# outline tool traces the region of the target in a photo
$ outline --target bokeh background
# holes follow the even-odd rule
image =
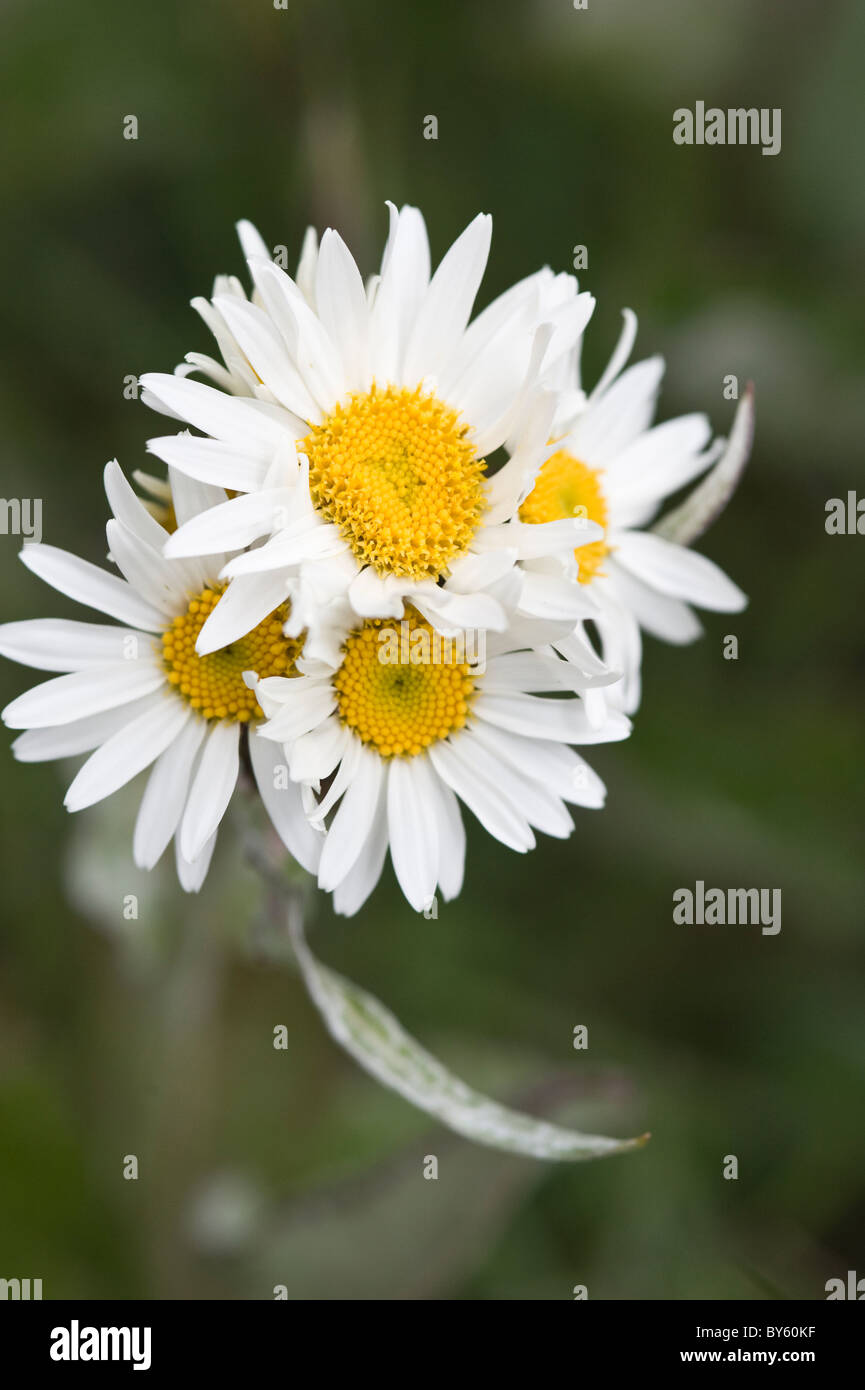
[[[130,864],[133,792],[71,821],[62,808],[63,768],[2,763],[0,1001],[0,1275],[43,1278],[45,1297],[269,1298],[278,1282],[295,1298],[568,1299],[581,1283],[595,1299],[823,1298],[825,1281],[865,1262],[862,795],[862,537],[826,535],[825,502],[863,483],[863,8],[852,0],[593,0],[579,13],[569,0],[293,1],[63,5],[8,0],[2,14],[3,495],[44,499],[44,539],[100,560],[105,550],[101,467],[110,456],[137,468],[156,419],[122,394],[125,375],[172,368],[188,349],[211,350],[189,302],[220,271],[244,272],[232,225],[244,215],[295,256],[306,222],[338,226],[368,271],[381,253],[386,197],[423,206],[437,257],[478,209],[494,213],[493,255],[480,302],[542,263],[569,270],[575,244],[589,247],[582,283],[600,297],[584,355],[590,381],[613,348],[622,304],[639,311],[641,349],[668,357],[662,415],[704,408],[722,433],[733,418],[721,378],[755,379],[759,425],[752,464],[734,503],[703,544],[752,596],[743,616],[708,615],[703,642],[683,651],[647,642],[643,706],[631,741],[592,754],[610,789],[607,810],[580,814],[575,836],[516,857],[471,826],[466,891],[433,922],[414,916],[387,879],[358,918],[345,923],[322,904],[311,927],[317,952],[382,999],[459,1074],[504,1100],[605,1133],[654,1132],[647,1149],[608,1162],[554,1168],[470,1147],[371,1082],[325,1035],[229,828],[222,832],[219,868],[198,900],[184,901],[169,872],[144,878]],[[672,111],[695,103],[783,108],[783,153],[673,145]],[[708,884],[783,889],[783,931],[673,926],[672,891],[701,878]],[[2,616],[74,615],[17,563],[18,538],[0,535]],[[2,665],[3,702],[30,683],[26,671]],[[122,897],[139,894],[139,920],[123,920]],[[722,659],[725,634],[739,636],[739,661]],[[425,1154],[439,1157],[439,1181],[422,1180]],[[577,1023],[589,1027],[588,1052],[570,1045]],[[722,1179],[726,1154],[739,1156],[739,1180]],[[139,1181],[122,1179],[127,1154],[139,1157]],[[122,139],[125,115],[138,116],[138,141]],[[422,139],[427,114],[438,116],[439,140]],[[288,1029],[287,1049],[272,1048],[277,1024]]]

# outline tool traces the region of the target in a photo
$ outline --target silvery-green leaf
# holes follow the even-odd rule
[[[513,1110],[475,1092],[451,1073],[403,1029],[397,1018],[373,996],[316,960],[303,935],[298,913],[290,918],[292,939],[305,982],[333,1037],[375,1078],[464,1137],[497,1149],[548,1160],[573,1161],[608,1156],[641,1146],[650,1136],[621,1140],[579,1133]]]
[[[686,546],[690,545],[701,536],[723,510],[735,490],[750,455],[754,429],[754,385],[749,383],[739,403],[728,442],[722,456],[707,475],[680,505],[660,520],[652,529],[656,534],[669,541]]]

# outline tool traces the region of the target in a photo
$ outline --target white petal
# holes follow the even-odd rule
[[[494,786],[501,801],[508,804],[536,828],[557,838],[568,838],[573,828],[573,822],[562,801],[522,769],[518,772],[501,755],[502,739],[486,738],[482,726],[476,726],[470,735],[460,738],[459,753],[478,779],[490,787]]]
[[[382,758],[362,747],[354,778],[344,795],[328,832],[322,854],[319,872],[319,886],[325,891],[331,891],[341,882],[356,863],[362,851],[374,821],[379,798],[385,794]]]
[[[664,367],[663,359],[656,356],[628,368],[602,396],[593,402],[578,419],[570,436],[563,446],[591,467],[603,466],[643,432],[651,422]]]
[[[552,332],[542,367],[543,374],[549,377],[550,370],[564,359],[569,359],[593,314],[596,302],[593,295],[584,292],[570,294],[558,305],[544,313],[544,318],[551,326]],[[572,288],[576,290],[576,282],[571,280]]]
[[[422,585],[415,593],[409,592],[407,596],[420,613],[436,628],[447,636],[470,630],[503,631],[507,626],[507,615],[498,600],[489,594],[475,592],[466,594],[450,591],[447,586]]]
[[[59,676],[33,688],[11,702],[2,713],[3,721],[11,728],[34,728],[65,724],[126,703],[155,691],[165,685],[165,671],[153,658],[139,658]]]
[[[143,599],[123,580],[67,552],[45,544],[27,543],[20,553],[20,558],[29,569],[60,592],[88,607],[94,608],[131,626],[151,631],[161,631],[165,626],[165,615],[157,608]]]
[[[531,649],[554,644],[570,635],[574,628],[573,621],[548,621],[517,614],[511,620],[506,631],[500,634],[490,632],[486,637],[487,657],[491,657],[526,648]]]
[[[211,327],[217,337],[217,341],[226,343],[222,349],[226,366],[206,354],[191,352],[185,353],[184,362],[175,368],[175,374],[182,377],[188,377],[196,371],[209,378],[211,383],[232,395],[244,397],[254,395],[257,383],[256,375],[234,344],[232,336],[224,329],[216,330],[216,323],[222,323],[222,317],[206,301],[193,299],[191,304],[207,322],[212,314]],[[152,407],[155,399],[150,392],[142,391],[141,400]]]
[[[381,875],[388,847],[388,829],[386,797],[382,794],[378,799],[372,822],[355,864],[335,888],[333,894],[333,906],[336,913],[349,916],[357,912],[367,899],[375,887]]]
[[[606,798],[606,789],[604,783],[585,760],[575,753],[576,765],[571,775],[570,788],[560,793],[565,800],[588,809],[599,809],[604,806]]]
[[[176,412],[178,416],[208,434],[240,449],[252,451],[255,456],[267,458],[283,444],[286,436],[285,412],[277,408],[264,409],[263,404],[244,398],[237,398],[193,380],[166,374],[144,374],[140,383]],[[291,426],[291,416],[286,423]]]
[[[315,826],[324,828],[328,816],[354,781],[363,761],[368,755],[368,751],[359,739],[348,730],[349,736],[341,761],[326,791],[317,800],[308,796],[305,802],[308,817]],[[306,788],[307,793],[312,789]]]
[[[529,524],[514,520],[495,528],[488,528],[484,534],[484,546],[502,545],[514,549],[520,559],[529,559],[558,554],[568,556],[577,548],[603,539],[604,531],[601,526],[581,517],[575,517],[541,523]]]
[[[690,607],[681,600],[663,595],[611,559],[607,583],[620,603],[631,612],[644,629],[661,640],[681,646],[695,641],[703,631],[701,623]]]
[[[216,841],[215,831],[198,857],[192,863],[184,857],[180,846],[179,837],[175,838],[175,854],[178,877],[182,888],[187,892],[196,892],[200,891],[208,871]]]
[[[439,852],[436,817],[430,814],[429,785],[435,775],[427,759],[421,756],[411,759],[393,758],[387,769],[388,830],[391,857],[397,879],[405,896],[416,911],[422,911],[431,901],[435,892]]]
[[[258,682],[255,688],[261,707],[272,716],[261,732],[264,737],[280,743],[293,744],[296,739],[316,728],[326,720],[336,706],[336,696],[329,681],[302,677],[285,678],[271,677]],[[271,700],[271,696],[276,696],[279,704]]]
[[[186,723],[176,738],[160,755],[153,766],[140,805],[133,837],[133,857],[137,867],[149,870],[157,863],[176,830],[186,803],[193,766],[207,728],[206,720],[193,716]]]
[[[140,699],[63,725],[28,730],[18,736],[11,746],[16,759],[23,762],[38,762],[73,756],[90,751],[106,741],[118,730],[126,726],[161,699],[161,694],[151,694]]]
[[[588,675],[574,665],[553,655],[542,655],[536,652],[516,652],[494,657],[488,661],[483,680],[483,690],[489,692],[526,692],[583,691],[596,686],[603,687],[612,684],[617,675],[602,666],[599,673]]]
[[[235,445],[184,433],[150,439],[147,444],[148,451],[178,471],[205,484],[227,488],[240,492],[251,492],[262,488],[273,450],[256,455]]]
[[[489,506],[484,518],[484,529],[491,528],[513,517],[532,488],[539,469],[553,448],[548,443],[552,427],[556,403],[554,394],[545,392],[532,397],[516,447],[510,458],[489,481],[487,487]]]
[[[498,402],[505,407],[498,414],[492,410],[490,397],[484,403],[484,416],[473,429],[472,436],[477,452],[485,456],[510,440],[515,441],[521,438],[538,402],[547,399],[549,404],[548,419],[542,439],[538,443],[546,443],[551,436],[556,407],[556,398],[553,391],[540,390],[543,367],[548,355],[554,330],[551,324],[543,323],[534,328],[529,338],[529,349],[527,365],[521,383],[511,392],[508,400]],[[504,486],[503,482],[495,483],[496,474],[491,482],[491,494],[496,500],[496,487]],[[536,460],[539,465],[545,454]]]
[[[706,415],[697,413],[666,421],[643,433],[608,464],[605,481],[611,499],[624,496],[632,506],[636,499],[658,501],[690,482],[711,464],[718,451],[702,452],[711,438],[711,428]]]
[[[315,308],[315,281],[318,253],[318,239],[315,227],[308,226],[305,232],[295,278],[295,282],[311,307]]]
[[[314,514],[298,518],[279,530],[274,537],[260,546],[235,556],[222,570],[223,578],[280,569],[341,553],[346,548],[337,527],[323,522],[319,516]]]
[[[607,696],[618,704],[629,715],[636,711],[640,704],[642,643],[638,617],[617,599],[611,586],[602,583],[598,586],[597,595],[601,610],[599,617],[595,620],[605,659],[611,668],[622,673],[621,685],[611,688]],[[558,650],[568,659],[580,660],[580,654],[568,643],[558,643]]]
[[[380,576],[370,565],[360,570],[349,586],[348,597],[353,609],[361,617],[402,617],[404,610],[402,593],[410,582],[393,575]]]
[[[454,351],[467,324],[485,270],[489,252],[493,219],[485,214],[479,214],[452,245],[436,270],[420,308],[408,345],[402,371],[405,384],[413,384],[440,371]]]
[[[301,375],[307,390],[317,405],[328,412],[345,393],[347,384],[341,360],[331,337],[294,282],[276,264],[251,259],[249,265],[271,316],[278,325],[290,349],[294,363]],[[306,417],[313,423],[317,423],[316,416],[311,413]]]
[[[286,583],[281,573],[243,576],[232,581],[201,629],[195,648],[199,655],[209,654],[243,637],[286,600]]]
[[[271,531],[279,506],[287,506],[291,496],[287,489],[268,489],[230,499],[190,519],[169,537],[164,549],[165,556],[211,555],[216,553],[241,549]]]
[[[609,385],[613,382],[625,365],[630,355],[636,336],[638,324],[636,315],[628,307],[622,310],[624,321],[618,342],[602,375],[589,396],[589,400],[592,401],[603,395]]]
[[[434,770],[430,780],[432,793],[431,814],[436,815],[439,852],[437,877],[444,899],[448,902],[458,895],[462,887],[464,874],[466,847],[466,836],[457,796]]]
[[[747,605],[747,598],[714,562],[698,553],[672,543],[650,533],[631,532],[616,551],[616,562],[663,594],[685,600],[707,609],[721,611],[740,611]]]
[[[178,525],[182,525],[199,514],[227,501],[226,493],[224,488],[199,479],[194,479],[181,470],[169,467],[169,475],[175,516]],[[166,536],[161,543],[165,544]]]
[[[230,299],[219,298],[213,302],[224,317],[259,379],[294,418],[293,423],[316,418],[317,408],[296,366],[290,358],[286,344],[277,332],[267,314],[255,305]]]
[[[259,256],[266,259],[271,255],[270,251],[254,224],[247,219],[241,219],[236,224],[236,229],[243,253],[247,259],[253,256]]]
[[[436,771],[444,781],[469,808],[489,833],[503,843],[520,852],[533,848],[535,843],[534,836],[524,816],[500,796],[496,784],[478,776],[474,767],[462,755],[463,738],[437,742],[429,748],[428,755]]]
[[[491,550],[484,553],[470,552],[465,553],[450,564],[447,587],[450,592],[465,594],[487,589],[505,576],[511,570],[517,559],[516,549],[504,549],[498,550]]]
[[[219,722],[209,731],[201,753],[181,823],[179,833],[180,851],[186,861],[196,860],[218,828],[227,808],[236,784],[239,766],[239,727],[237,723]]]
[[[290,762],[290,772],[293,780],[306,783],[319,783],[331,775],[346,752],[347,745],[352,736],[348,728],[335,716],[331,715],[313,729],[298,738],[291,747]]]
[[[135,493],[115,460],[106,465],[103,476],[106,494],[114,516],[150,547],[160,552],[166,538],[166,533]]]
[[[536,618],[549,621],[568,620],[574,623],[581,619],[594,617],[597,610],[589,585],[581,584],[574,579],[540,573],[525,571],[519,605],[520,611]]]
[[[429,285],[430,269],[429,245],[424,221],[418,209],[408,206],[398,212],[392,204],[388,204],[391,216],[391,230],[383,258],[381,277],[371,315],[370,329],[371,343],[371,366],[376,379],[386,382],[402,380],[401,362],[420,307]]]
[[[583,759],[572,749],[559,743],[527,738],[484,725],[480,733],[486,747],[503,762],[511,765],[524,777],[543,785],[546,791],[565,801],[587,806],[598,807],[603,805],[605,794],[603,783]]]
[[[531,274],[513,285],[484,308],[465,330],[458,350],[441,375],[440,384],[443,393],[450,399],[461,400],[470,393],[472,379],[483,366],[486,355],[505,342],[509,336],[524,334],[528,342],[517,343],[518,374],[524,374],[540,299],[541,286],[552,272],[542,270]]]
[[[527,737],[573,743],[610,741],[626,737],[630,731],[630,722],[622,716],[611,716],[603,738],[591,725],[580,700],[554,700],[521,694],[487,693],[483,691],[475,697],[472,708],[475,715],[498,727]]]
[[[90,666],[110,664],[124,660],[126,653],[136,650],[139,643],[149,652],[154,642],[150,636],[128,628],[93,624],[69,620],[37,619],[0,625],[0,654],[19,663],[43,670],[65,672],[80,670]]]
[[[310,873],[317,873],[324,840],[323,834],[311,826],[303,809],[301,788],[289,779],[285,750],[281,745],[260,737],[254,729],[249,730],[250,758],[257,785],[266,809],[277,832],[294,859]],[[277,778],[277,770],[285,775]]]
[[[365,390],[371,385],[369,347],[369,317],[364,285],[354,260],[343,240],[336,231],[330,229],[325,232],[321,242],[317,264],[315,297],[318,315],[341,356],[348,389]]]
[[[167,620],[187,606],[188,596],[182,575],[158,552],[141,540],[118,521],[113,519],[106,524],[106,534],[112,558],[131,586],[150,603],[164,614]]]
[[[148,473],[143,470],[137,469],[132,472],[132,477],[139,487],[160,505],[167,506],[171,503],[171,489],[168,480]]]
[[[100,801],[127,783],[151,763],[173,742],[192,715],[191,707],[174,696],[167,695],[113,735],[93,753],[77,774],[67,792],[64,803],[69,811],[77,811]]]
[[[457,376],[453,367],[448,368],[438,386],[440,396],[457,409],[471,427],[471,436],[479,457],[490,453],[508,437],[512,413],[526,387],[526,379],[533,364],[532,350],[535,336],[535,305],[527,301],[521,307],[520,313],[501,325],[496,335],[474,356]],[[465,353],[473,325],[463,336],[459,356]],[[539,353],[532,376],[536,377],[543,358]]]
[[[616,670],[621,669],[618,663],[611,658],[605,663],[597,654],[585,635],[582,627],[578,626],[565,638],[555,642],[555,647],[567,661],[577,667],[580,672],[592,675],[603,675],[609,666]],[[594,620],[599,623],[602,610]]]

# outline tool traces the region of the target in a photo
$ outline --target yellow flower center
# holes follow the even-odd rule
[[[383,619],[368,620],[345,641],[343,662],[334,679],[340,720],[383,757],[413,756],[465,725],[475,685],[468,663],[460,660],[456,644],[447,643],[410,607],[404,620],[394,625]]]
[[[527,523],[541,523],[572,517],[581,517],[598,524],[606,530],[608,518],[606,499],[600,484],[598,473],[563,449],[553,454],[540,469],[534,488],[520,508],[520,519]],[[610,549],[605,540],[601,539],[576,548],[574,553],[579,565],[578,579],[582,583],[588,583],[594,578]]]
[[[191,600],[185,613],[175,618],[162,637],[162,654],[169,681],[196,711],[206,719],[229,719],[242,722],[264,718],[254,693],[244,684],[243,671],[252,670],[261,678],[269,676],[293,676],[295,662],[302,649],[303,639],[286,639],[282,629],[288,615],[289,603],[282,605],[241,639],[216,652],[201,656],[194,649],[200,630],[224,592],[225,585],[206,589]]]
[[[361,565],[371,565],[377,572],[415,579],[436,578],[445,573],[450,562],[467,548],[478,525],[484,505],[482,486],[486,465],[466,438],[468,425],[459,423],[458,413],[421,389],[373,386],[369,392],[352,394],[347,404],[341,404],[296,447],[309,458],[311,496],[316,507],[337,526]]]

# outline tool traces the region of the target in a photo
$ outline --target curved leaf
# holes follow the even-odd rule
[[[403,1029],[396,1017],[369,993],[317,961],[303,935],[299,913],[290,913],[290,931],[300,967],[312,998],[322,1014],[330,1033],[372,1076],[464,1137],[497,1149],[548,1160],[577,1161],[611,1155],[642,1146],[650,1135],[624,1140],[582,1134],[510,1109],[477,1093],[452,1074]]]
[[[749,383],[737,409],[728,443],[720,459],[703,480],[678,507],[664,517],[652,528],[654,533],[669,541],[686,546],[690,545],[703,534],[726,506],[737,486],[750,454],[754,430],[754,386]]]

